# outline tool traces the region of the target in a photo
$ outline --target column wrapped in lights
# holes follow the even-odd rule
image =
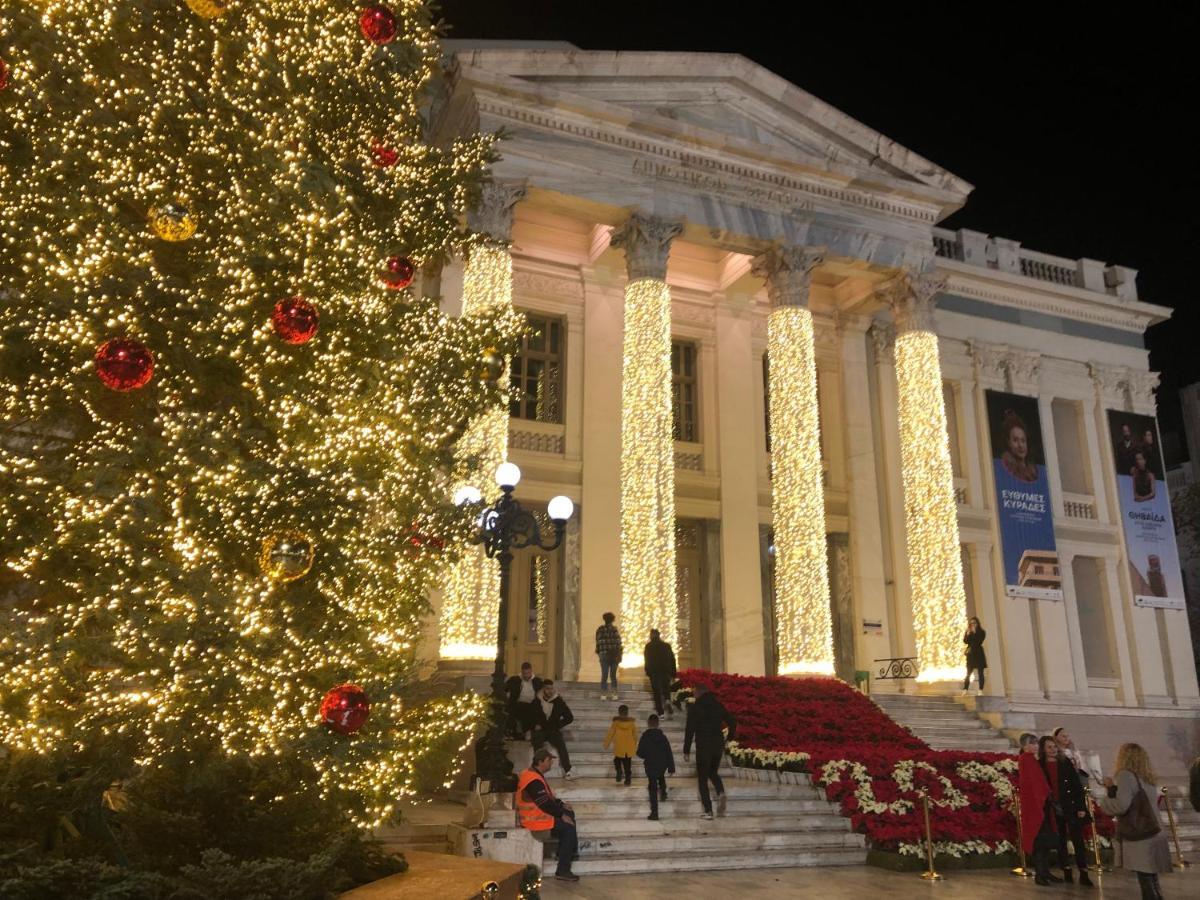
[[[672,426],[671,367],[671,298],[665,275],[671,241],[682,231],[682,223],[635,214],[612,235],[612,246],[625,250],[628,279],[625,295],[622,391],[621,520],[621,627],[627,647],[638,648],[653,627],[670,643],[676,642],[675,573],[674,443]],[[644,664],[641,652],[625,652],[621,666],[632,669]]]
[[[481,549],[466,553],[451,567],[444,585],[439,621],[440,657],[444,659],[470,659],[489,660],[495,658],[500,576],[497,562],[488,559]],[[485,185],[480,203],[467,216],[471,231],[487,236],[488,241],[471,249],[465,264],[462,314],[469,317],[498,306],[512,307],[512,261],[510,248],[513,208],[524,196],[527,188],[521,183],[492,183]],[[464,482],[490,475],[507,457],[509,411],[506,391],[501,403],[472,422],[460,443],[458,457],[464,463],[460,476]]]
[[[920,670],[917,681],[928,682],[957,680],[964,674],[961,636],[966,620],[966,600],[962,573],[956,499],[948,441],[937,336],[934,330],[933,313],[936,296],[944,288],[944,279],[924,274],[904,276],[890,287],[889,294],[896,330],[895,350],[902,475],[913,612],[913,624]]]
[[[768,363],[772,480],[772,502],[775,555],[776,633],[780,674],[834,674],[834,663],[829,581],[827,565],[824,500],[813,319],[807,305],[812,271],[822,260],[821,252],[812,249],[776,246],[754,260],[753,274],[765,279],[772,308],[768,321]]]

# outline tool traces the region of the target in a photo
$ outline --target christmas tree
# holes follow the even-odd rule
[[[275,766],[274,803],[311,792],[363,827],[384,821],[422,775],[441,781],[449,759],[472,738],[485,706],[473,695],[413,701],[415,645],[428,591],[465,541],[468,525],[450,504],[457,442],[468,422],[499,399],[499,386],[482,374],[480,361],[511,350],[516,324],[500,313],[450,320],[410,282],[422,268],[473,245],[460,223],[492,157],[492,139],[479,136],[440,148],[423,142],[423,93],[441,58],[436,29],[422,2],[363,5],[341,0],[0,0],[0,637],[0,741],[10,760],[36,758],[138,781],[164,766],[203,765],[220,758]]]

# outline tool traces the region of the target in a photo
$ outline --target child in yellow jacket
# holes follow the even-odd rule
[[[632,758],[636,751],[638,743],[638,735],[635,720],[628,715],[629,710],[627,705],[622,704],[618,708],[618,716],[614,717],[602,745],[607,749],[612,744],[614,757],[613,761],[616,774],[616,781],[619,785],[623,781],[626,786],[631,785]]]

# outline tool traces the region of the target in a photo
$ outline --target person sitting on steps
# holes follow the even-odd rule
[[[520,774],[515,797],[519,826],[537,834],[549,834],[558,841],[556,879],[575,883],[581,879],[571,871],[572,861],[577,858],[578,844],[577,824],[572,806],[556,798],[545,780],[545,774],[553,765],[556,758],[548,749],[541,749],[534,752],[531,766]]]
[[[545,679],[542,684],[542,689],[538,696],[538,703],[535,712],[535,721],[531,739],[533,748],[537,750],[547,743],[551,744],[558,752],[564,779],[570,780],[574,777],[571,768],[570,757],[562,731],[574,721],[573,714],[563,698],[557,694],[553,680]]]
[[[509,736],[518,739],[525,739],[535,723],[536,717],[537,694],[542,688],[542,679],[534,675],[532,663],[523,662],[520,675],[513,675],[506,682]]]

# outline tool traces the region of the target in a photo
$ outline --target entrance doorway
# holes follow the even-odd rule
[[[704,666],[706,663],[707,622],[704,614],[702,522],[694,520],[676,520],[676,642],[674,648],[678,669]]]
[[[561,656],[560,637],[562,549],[549,554],[529,550],[514,554],[511,570],[511,583],[508,610],[508,645],[506,653],[510,671],[515,671],[523,661],[531,662],[538,676],[560,678]],[[553,528],[547,521],[543,527]]]

